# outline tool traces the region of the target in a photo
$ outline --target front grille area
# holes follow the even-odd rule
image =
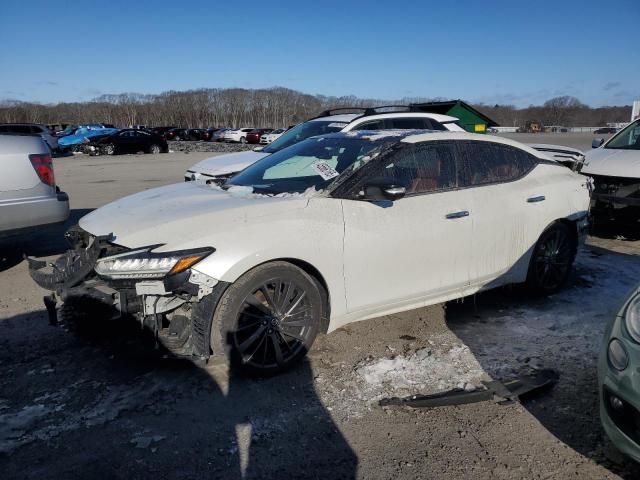
[[[606,410],[609,416],[618,429],[640,446],[640,412],[630,404],[621,398],[611,392],[605,387],[603,390],[603,399]],[[619,408],[613,408],[612,401],[613,396],[619,400],[622,406]]]

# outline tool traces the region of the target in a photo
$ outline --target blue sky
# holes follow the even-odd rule
[[[313,94],[344,95],[390,99],[405,97],[443,97],[522,106],[541,103],[556,95],[572,95],[593,106],[629,104],[640,97],[640,48],[637,41],[640,24],[640,0],[598,1],[504,1],[477,0],[365,2],[357,1],[289,2],[145,0],[25,1],[6,0],[0,10],[0,98],[48,102],[86,100],[104,93],[138,92],[149,93],[205,87],[238,87],[253,88],[283,86]]]

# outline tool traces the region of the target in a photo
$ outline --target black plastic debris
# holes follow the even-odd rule
[[[432,408],[468,404],[491,400],[502,405],[507,404],[539,394],[551,388],[557,383],[559,376],[557,372],[551,369],[542,369],[529,374],[523,374],[514,379],[502,382],[498,381],[482,382],[485,388],[472,391],[468,391],[458,388],[443,392],[426,395],[414,395],[402,398],[396,397],[386,398],[379,401],[379,406],[406,406],[414,408]]]

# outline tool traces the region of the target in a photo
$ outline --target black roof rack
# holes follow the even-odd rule
[[[425,111],[413,105],[381,105],[383,106],[367,107],[340,107],[328,109],[323,111],[312,119],[348,113],[361,113],[361,116],[366,116],[385,113],[395,113],[395,110],[400,110],[404,112],[419,112],[423,113]],[[383,109],[387,110],[390,109],[394,109],[394,111],[379,111]]]
[[[338,108],[333,108],[325,110],[321,112],[317,116],[312,118],[317,118],[348,113],[363,113],[368,109],[365,107],[336,107]],[[360,112],[354,112],[358,110]]]
[[[370,107],[365,110],[365,115],[371,115],[385,113],[396,113],[393,111],[386,111],[386,109],[400,109],[404,112],[422,112],[419,109],[411,105],[381,105],[383,106]],[[381,111],[379,110],[385,109],[385,111]]]

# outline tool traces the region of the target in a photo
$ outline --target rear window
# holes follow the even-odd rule
[[[28,134],[32,133],[31,128],[30,126],[26,125],[2,125],[4,126],[0,126],[0,131],[9,133],[13,133]]]

